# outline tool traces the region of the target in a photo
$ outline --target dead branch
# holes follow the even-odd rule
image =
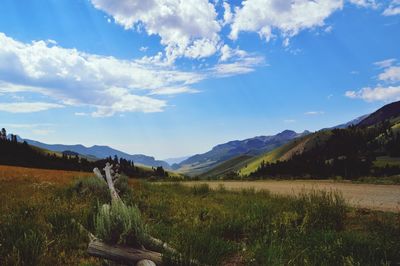
[[[143,249],[137,249],[129,247],[118,245],[109,245],[103,242],[98,239],[94,239],[96,240],[90,241],[87,251],[89,255],[121,263],[135,264],[143,260],[149,260],[155,263],[153,265],[162,265],[162,256],[160,253]]]

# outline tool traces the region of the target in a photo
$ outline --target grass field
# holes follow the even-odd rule
[[[161,185],[130,179],[128,187],[118,187],[124,201],[129,205],[138,205],[150,233],[154,236],[168,242],[182,253],[185,259],[195,258],[208,265],[388,265],[400,263],[400,215],[396,213],[388,213],[350,208],[339,193],[311,191],[305,194],[280,196],[265,192],[260,192],[250,189],[238,191],[229,191],[221,187],[213,191],[206,185],[198,185],[191,188],[178,184],[167,184]],[[108,265],[103,261],[86,256],[87,235],[79,229],[72,219],[80,223],[86,228],[93,232],[93,221],[99,205],[110,201],[107,187],[98,185],[87,173],[42,170],[12,167],[0,167],[0,265]],[[187,265],[186,259],[175,264]]]
[[[253,189],[257,191],[266,190],[270,191],[272,193],[283,195],[292,195],[307,192],[311,192],[315,190],[330,191],[338,191],[341,193],[348,204],[355,207],[385,211],[400,212],[400,185],[382,185],[359,183],[358,184],[349,182],[339,182],[328,180],[260,180],[258,181],[199,181],[183,182],[182,184],[189,186],[194,186],[203,184],[207,184],[211,188],[216,189],[223,185],[226,189],[239,191],[243,189]]]

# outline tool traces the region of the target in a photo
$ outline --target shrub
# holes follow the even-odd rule
[[[83,178],[76,181],[67,189],[67,194],[73,194],[75,193],[80,195],[84,197],[87,196],[94,196],[99,199],[103,202],[109,201],[110,199],[110,194],[106,183],[97,177],[91,176],[93,177],[87,178]]]
[[[198,195],[202,196],[203,195],[207,195],[210,191],[211,190],[208,184],[201,184],[197,185],[198,184],[194,185],[191,189],[191,190],[194,195]]]
[[[142,244],[145,240],[145,228],[141,218],[139,209],[137,207],[127,206],[119,201],[112,201],[111,205],[106,204],[99,208],[98,214],[95,217],[95,231],[97,236],[107,243],[112,244],[121,243],[136,246]]]
[[[302,229],[306,231],[311,230],[320,229],[335,230],[339,230],[343,228],[346,214],[347,206],[343,197],[339,192],[335,191],[312,191],[308,193],[303,193],[298,196],[298,201],[300,209],[303,209],[304,217],[302,223]]]

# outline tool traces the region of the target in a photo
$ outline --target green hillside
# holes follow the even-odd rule
[[[253,156],[245,155],[241,155],[224,162],[204,173],[199,176],[201,178],[209,178],[207,177],[213,178],[217,177],[221,179],[222,179],[228,175],[238,171],[241,168],[247,165],[247,162],[254,158]]]
[[[273,163],[279,160],[281,161],[290,159],[293,155],[302,153],[314,147],[318,143],[319,145],[328,139],[332,132],[328,130],[323,130],[325,131],[320,131],[295,140],[291,142],[259,156],[252,159],[248,161],[246,165],[238,169],[238,174],[241,176],[246,176],[257,170],[257,169],[261,164],[262,162],[266,162]]]

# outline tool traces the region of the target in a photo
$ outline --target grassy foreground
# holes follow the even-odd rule
[[[206,186],[184,187],[178,184],[158,185],[129,179],[129,187],[125,184],[117,184],[124,201],[129,205],[137,205],[141,211],[148,230],[151,234],[168,242],[175,247],[187,258],[195,258],[208,265],[394,265],[400,262],[400,214],[349,209],[339,193],[315,192],[294,197],[272,195],[267,192],[257,192],[250,190],[234,192],[223,189],[211,190]],[[22,173],[10,167],[7,171],[0,167],[0,245],[0,265],[108,265],[103,261],[87,257],[86,250],[88,240],[86,234],[80,231],[72,219],[94,232],[94,218],[100,205],[110,201],[107,189],[92,178],[84,178],[82,173],[43,172],[39,170],[31,171],[29,175],[21,178]],[[177,264],[187,265],[187,261],[183,260]],[[81,179],[71,177],[81,175]],[[167,262],[174,259],[166,257]]]

